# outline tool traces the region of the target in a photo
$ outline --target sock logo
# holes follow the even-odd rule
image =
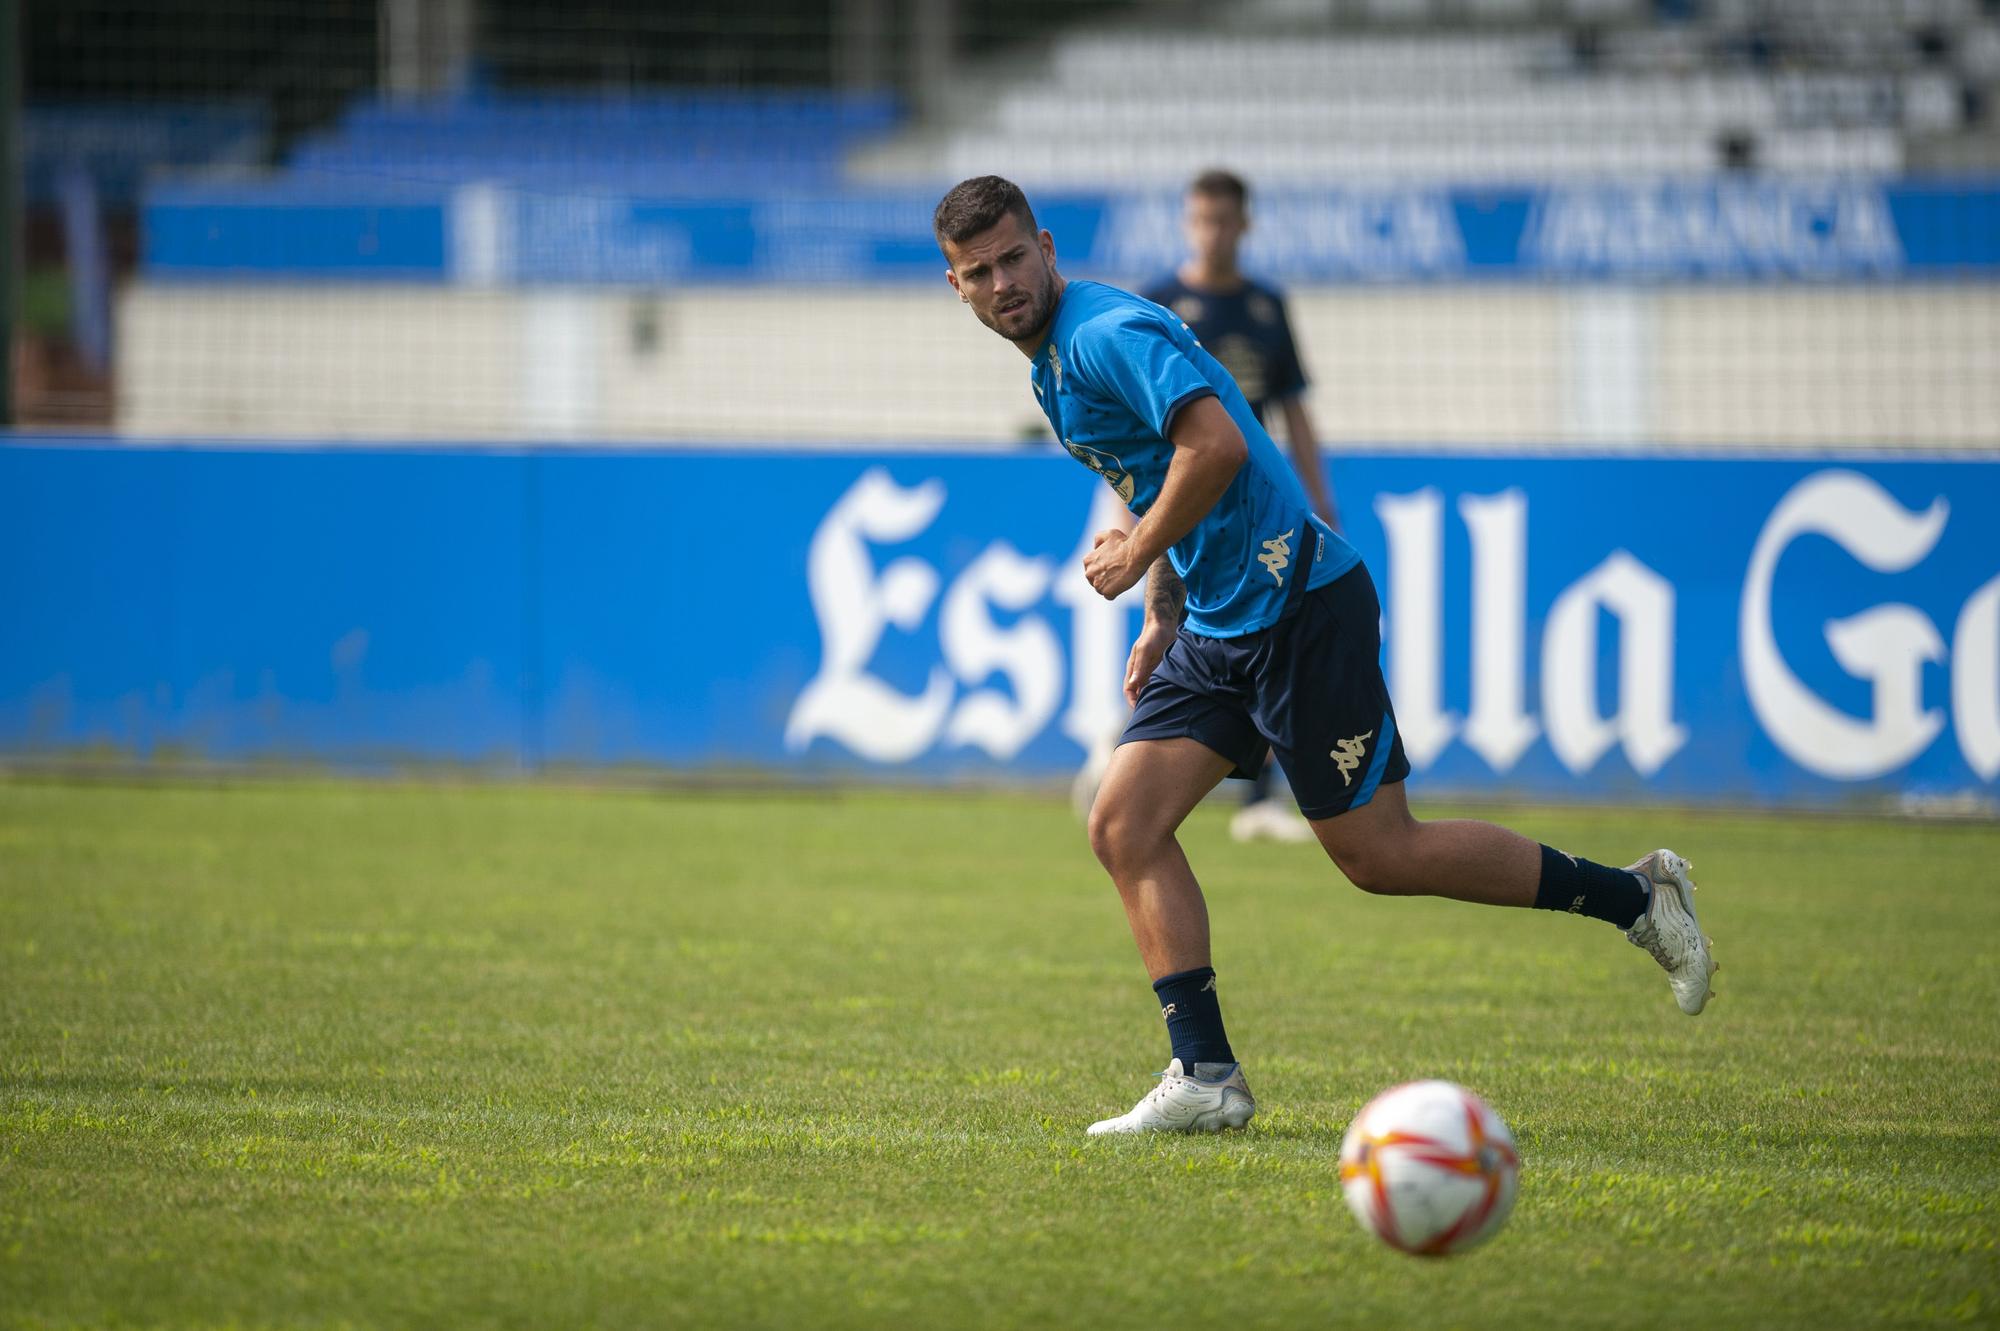
[[[1216,990],[1216,977],[1210,976],[1202,988],[1201,992],[1211,992]]]
[[[1568,913],[1583,913],[1583,909],[1585,902],[1585,895],[1578,895],[1568,909]]]
[[[1329,754],[1342,776],[1344,786],[1351,785],[1352,773],[1359,768],[1364,752],[1365,742],[1376,734],[1372,730],[1358,736],[1340,740]]]
[[[1283,570],[1289,566],[1291,555],[1290,540],[1296,529],[1289,529],[1279,536],[1262,542],[1264,552],[1257,557],[1258,561],[1265,566],[1279,586],[1283,586]]]
[[[1169,1020],[1177,1013],[1177,1004],[1169,1002],[1162,1010],[1163,1020]]]

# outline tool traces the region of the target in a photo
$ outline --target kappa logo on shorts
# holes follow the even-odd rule
[[[1359,768],[1364,755],[1365,742],[1374,736],[1374,730],[1358,736],[1340,740],[1330,754],[1342,776],[1344,786],[1351,785],[1352,773]]]
[[[1296,531],[1295,527],[1276,537],[1262,542],[1264,553],[1257,557],[1279,585],[1283,584],[1283,570],[1289,566],[1292,552],[1289,541]]]

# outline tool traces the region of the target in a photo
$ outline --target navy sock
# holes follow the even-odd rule
[[[1603,920],[1628,930],[1650,905],[1650,887],[1642,883],[1637,873],[1570,856],[1544,844],[1540,879],[1534,908],[1582,914]]]
[[[1215,971],[1210,966],[1164,976],[1152,984],[1165,1017],[1174,1057],[1179,1059],[1186,1074],[1193,1075],[1196,1063],[1231,1063],[1236,1062],[1226,1035],[1215,988]]]

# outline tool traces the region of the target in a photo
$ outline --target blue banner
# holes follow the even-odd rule
[[[480,184],[452,187],[304,178],[263,185],[181,185],[154,191],[144,211],[144,270],[152,277],[302,278],[671,285],[692,283],[937,281],[942,267],[929,232],[933,193],[841,194],[703,200],[646,199],[599,191],[539,192]],[[1245,263],[1258,274],[1286,283],[1470,280],[1925,280],[2000,277],[2000,182],[1743,179],[1493,189],[1403,189],[1260,192]],[[1136,279],[1167,271],[1183,254],[1177,194],[1037,197],[1038,219],[1055,234],[1061,263],[1074,274]]]
[[[0,756],[381,764],[444,762],[514,769],[577,766],[889,776],[1059,777],[1121,720],[1120,671],[1139,617],[1136,596],[1107,604],[1081,580],[1079,556],[1112,512],[1110,492],[1061,454],[742,454],[204,449],[18,443],[1,449]],[[2000,801],[2000,461],[1887,461],[1343,454],[1331,471],[1350,532],[1379,584],[1387,632],[1385,665],[1419,788],[1560,798],[1830,804],[1884,797]]]

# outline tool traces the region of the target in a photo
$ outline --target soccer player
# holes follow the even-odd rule
[[[1311,510],[1304,490],[1227,372],[1165,308],[1108,285],[1062,278],[1053,241],[1015,184],[986,175],[958,183],[936,206],[933,233],[948,263],[947,280],[979,320],[1030,358],[1032,388],[1064,448],[1108,483],[1138,519],[1132,530],[1099,532],[1082,570],[1097,593],[1112,599],[1147,578],[1145,624],[1130,653],[1124,691],[1135,708],[1088,819],[1091,845],[1116,886],[1166,1022],[1172,1057],[1158,1083],[1127,1113],[1092,1124],[1090,1134],[1212,1130],[1246,1125],[1256,1106],[1225,1030],[1216,990],[1205,899],[1174,834],[1189,812],[1219,781],[1276,753],[1321,846],[1359,889],[1582,914],[1612,923],[1663,966],[1681,1010],[1697,1015],[1708,1000],[1714,963],[1695,914],[1689,864],[1670,850],[1655,850],[1624,870],[1580,858],[1484,822],[1415,820],[1402,787],[1409,770],[1379,663],[1378,596],[1355,550]]]
[[[1250,227],[1248,186],[1241,178],[1223,169],[1204,171],[1189,184],[1184,199],[1184,228],[1189,254],[1177,270],[1139,293],[1174,312],[1230,375],[1267,431],[1274,414],[1282,414],[1293,465],[1311,502],[1312,511],[1338,531],[1339,524],[1303,395],[1307,384],[1280,292],[1245,277],[1239,263],[1239,249]],[[1259,766],[1229,827],[1235,840],[1314,841],[1310,826],[1274,792],[1269,760]]]

